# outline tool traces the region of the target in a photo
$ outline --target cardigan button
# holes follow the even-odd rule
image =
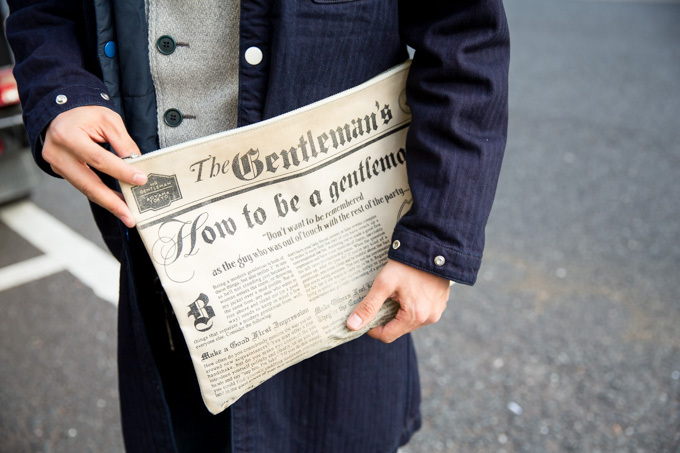
[[[248,48],[245,52],[245,58],[246,62],[252,66],[255,66],[262,62],[263,58],[263,54],[262,50],[257,47],[252,46]]]
[[[173,53],[176,49],[176,45],[175,41],[172,37],[167,35],[164,35],[157,39],[156,45],[157,49],[164,55],[169,55]]]
[[[164,114],[164,120],[165,124],[171,127],[177,127],[182,123],[183,119],[183,115],[179,110],[175,109],[168,109]]]

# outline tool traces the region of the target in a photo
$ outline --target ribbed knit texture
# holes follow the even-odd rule
[[[238,98],[239,28],[240,0],[203,0],[197,3],[178,0],[146,0],[150,67],[157,99],[157,110],[160,147],[166,147],[189,140],[236,127]],[[163,35],[171,36],[177,44],[176,50],[170,55],[164,55],[156,48],[156,41]],[[176,127],[165,125],[164,114],[170,108],[178,109],[184,116],[182,123]]]

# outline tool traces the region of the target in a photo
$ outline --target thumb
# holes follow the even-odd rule
[[[389,287],[383,284],[376,278],[371,288],[365,297],[357,306],[347,320],[346,324],[349,329],[354,331],[359,330],[371,322],[387,299],[391,296],[392,292]]]

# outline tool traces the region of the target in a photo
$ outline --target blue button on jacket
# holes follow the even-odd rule
[[[501,0],[243,0],[241,6],[239,96],[238,125],[255,123],[356,85],[408,58],[405,43],[416,49],[407,84],[407,99],[413,115],[406,146],[408,175],[413,197],[413,207],[398,223],[393,236],[401,245],[389,251],[390,258],[463,284],[474,284],[484,247],[484,229],[492,204],[506,140],[509,37]],[[121,410],[126,447],[130,452],[177,451],[292,452],[392,452],[420,426],[418,376],[411,338],[407,335],[389,346],[364,337],[293,366],[244,396],[218,418],[204,413],[182,340],[174,337],[175,349],[170,349],[165,320],[177,329],[152,268],[134,231],[128,231],[110,214],[93,205],[93,214],[108,246],[121,263],[121,298],[119,308],[119,363]],[[57,114],[76,106],[101,104],[122,114],[129,132],[144,153],[158,149],[156,100],[149,69],[145,1],[9,0],[11,12],[6,29],[17,60],[15,71],[35,159],[46,172],[52,171],[41,156],[41,134]],[[254,67],[245,62],[245,49],[256,46],[265,58]],[[54,102],[58,95],[66,95],[66,103]],[[116,182],[104,176],[105,183],[117,188]]]

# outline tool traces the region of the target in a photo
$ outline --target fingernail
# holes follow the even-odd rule
[[[353,330],[356,330],[360,328],[362,323],[362,319],[357,315],[353,314],[348,318],[347,323],[348,327]]]
[[[120,219],[126,226],[130,227],[130,224],[131,226],[133,222],[132,221],[129,217],[125,216],[121,216]]]
[[[147,176],[145,174],[141,173],[136,173],[132,178],[133,183],[136,185],[142,185],[146,184],[147,180]]]

